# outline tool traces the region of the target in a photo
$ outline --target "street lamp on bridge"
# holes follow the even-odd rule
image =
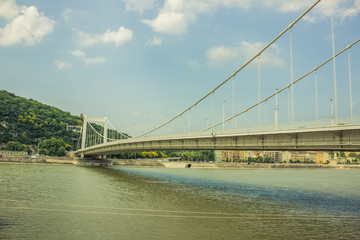
[[[331,120],[333,126],[334,124],[334,106],[333,99],[330,99],[331,105]]]
[[[276,97],[275,112],[275,129],[279,128],[278,127],[278,112],[279,108],[278,101],[278,89],[276,89]]]
[[[224,129],[225,115],[225,105],[226,101],[224,99],[223,104],[223,123],[222,121],[223,131]]]

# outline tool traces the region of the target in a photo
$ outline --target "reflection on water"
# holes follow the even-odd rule
[[[176,186],[180,184],[184,184],[193,188],[201,188],[203,194],[207,192],[213,197],[217,196],[223,199],[230,197],[240,197],[255,198],[259,200],[276,201],[284,204],[288,203],[307,206],[319,210],[323,208],[326,212],[339,210],[343,213],[359,215],[360,212],[358,200],[360,199],[360,184],[356,181],[360,178],[358,170],[335,170],[281,169],[229,170],[183,169],[143,169],[129,168],[120,170],[158,179],[168,183],[172,183]]]
[[[27,165],[0,165],[0,239],[185,239],[305,239],[355,239],[360,237],[360,209],[359,170],[263,170],[259,169],[237,170],[122,168],[89,168],[70,166]]]

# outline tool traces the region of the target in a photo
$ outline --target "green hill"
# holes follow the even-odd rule
[[[46,139],[54,139],[63,140],[69,150],[70,148],[68,145],[74,146],[74,141],[79,139],[79,133],[68,130],[68,126],[81,126],[82,120],[80,117],[71,115],[70,113],[48,105],[43,104],[35,100],[17,96],[4,90],[0,90],[0,143],[3,147],[12,143],[17,142],[23,145],[30,145],[35,146],[39,140],[43,141]]]

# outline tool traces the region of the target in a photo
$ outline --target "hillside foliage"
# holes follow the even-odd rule
[[[43,104],[35,100],[17,96],[4,90],[0,90],[0,143],[3,147],[11,143],[16,142],[22,145],[30,145],[34,146],[42,141],[56,139],[63,145],[62,148],[66,149],[70,149],[69,144],[73,149],[74,141],[75,140],[79,139],[79,133],[67,130],[67,125],[79,126],[83,123],[80,117],[71,115],[70,113],[48,105]],[[58,151],[53,149],[50,155],[59,155],[60,152],[62,156],[64,151]]]

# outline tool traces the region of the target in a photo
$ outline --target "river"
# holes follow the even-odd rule
[[[111,167],[107,168],[99,168],[56,165],[22,165],[0,164],[0,239],[187,239],[360,239],[360,170],[354,169],[250,169],[238,170],[204,169],[130,168]]]

